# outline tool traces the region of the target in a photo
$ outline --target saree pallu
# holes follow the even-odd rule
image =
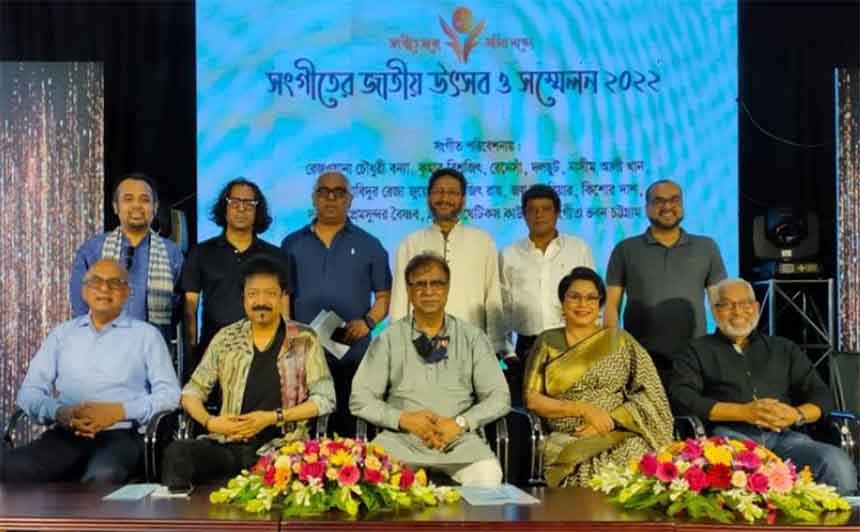
[[[626,463],[669,442],[672,436],[673,419],[664,390],[650,356],[626,331],[613,328],[602,329],[573,346],[567,346],[564,328],[547,330],[538,337],[527,360],[523,393],[536,392],[555,399],[590,403],[609,412],[616,425],[611,432],[588,437],[577,437],[575,432],[585,425],[581,417],[568,417],[543,419],[550,433],[543,446],[546,481],[551,486],[582,486],[606,463]]]

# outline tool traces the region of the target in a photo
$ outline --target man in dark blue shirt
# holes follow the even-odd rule
[[[348,409],[352,378],[370,342],[372,329],[388,315],[392,279],[387,253],[379,240],[352,223],[347,216],[352,199],[348,180],[342,173],[326,172],[318,177],[313,193],[313,202],[317,216],[310,224],[287,236],[281,245],[289,260],[292,280],[291,316],[297,321],[309,323],[323,310],[333,311],[346,322],[342,342],[351,346],[348,352],[340,359],[327,352],[326,356],[334,381],[337,400],[337,408],[330,421],[333,432],[351,437],[356,428]]]

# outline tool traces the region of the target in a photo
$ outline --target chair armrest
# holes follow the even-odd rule
[[[3,437],[3,445],[9,448],[14,448],[14,432],[19,422],[20,421],[28,417],[25,411],[17,407],[8,420],[4,428]]]
[[[329,414],[324,414],[317,417],[315,423],[315,428],[313,438],[320,439],[327,436],[328,432]]]
[[[703,422],[697,416],[676,416],[674,419],[674,435],[676,439],[681,440],[689,438],[705,438],[707,435]]]
[[[539,416],[532,412],[522,407],[515,407],[510,410],[510,415],[525,417],[529,425],[530,429],[531,462],[529,466],[529,476],[528,483],[532,485],[540,485],[545,483],[543,476],[543,456],[541,451],[544,438],[542,422]]]
[[[164,447],[174,439],[179,427],[179,417],[182,411],[179,408],[157,412],[147,423],[144,435],[144,466],[146,479],[151,482],[158,482],[158,450]]]
[[[860,450],[857,446],[857,442],[854,436],[858,423],[856,416],[850,412],[840,411],[830,411],[826,417],[826,420],[830,435],[829,442],[839,447],[849,455],[856,464],[860,458]]]

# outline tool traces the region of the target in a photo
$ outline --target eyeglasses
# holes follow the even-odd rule
[[[723,301],[719,302],[715,305],[719,310],[726,311],[732,311],[736,309],[736,308],[742,311],[747,311],[752,309],[757,302],[748,300],[746,301],[741,301],[737,302],[729,301]]]
[[[118,278],[105,279],[98,276],[91,276],[84,280],[84,284],[91,289],[101,289],[106,288],[112,291],[118,291],[124,288],[128,285],[128,281]]]
[[[575,292],[572,292],[565,294],[565,299],[573,302],[577,304],[598,305],[600,300],[600,296],[595,294],[588,294],[586,295]]]
[[[421,290],[426,292],[430,291],[437,292],[442,290],[448,285],[448,281],[435,279],[437,280],[430,280],[414,281],[406,283],[413,289],[416,290]]]
[[[668,205],[673,207],[681,205],[682,201],[682,197],[680,195],[676,195],[668,198],[660,197],[652,197],[649,202],[651,206],[661,208]]]
[[[238,198],[226,197],[226,201],[229,207],[236,209],[246,208],[251,209],[255,208],[259,203],[259,201],[255,199],[248,199]]]
[[[249,290],[244,293],[245,297],[250,298],[256,298],[262,296],[269,298],[276,298],[280,296],[281,292],[277,290]]]
[[[348,194],[347,188],[341,187],[336,187],[332,188],[321,186],[315,190],[316,196],[320,198],[331,199],[341,199],[345,198]]]
[[[457,189],[447,189],[435,188],[430,190],[430,195],[432,196],[441,197],[445,196],[454,197],[458,197],[462,196],[462,192]]]

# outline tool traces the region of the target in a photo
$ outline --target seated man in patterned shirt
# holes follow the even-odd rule
[[[287,439],[305,438],[307,433],[305,420],[331,412],[334,408],[334,387],[319,341],[313,330],[299,323],[283,319],[280,312],[287,283],[286,275],[279,263],[262,254],[248,261],[243,270],[243,300],[247,318],[227,326],[216,334],[182,392],[182,406],[191,417],[206,429],[207,435],[195,440],[174,442],[167,448],[164,459],[162,482],[172,489],[187,489],[194,483],[235,475],[258,460],[257,449],[271,440],[282,436]],[[216,383],[220,383],[223,399],[219,416],[209,415],[203,404]]]

